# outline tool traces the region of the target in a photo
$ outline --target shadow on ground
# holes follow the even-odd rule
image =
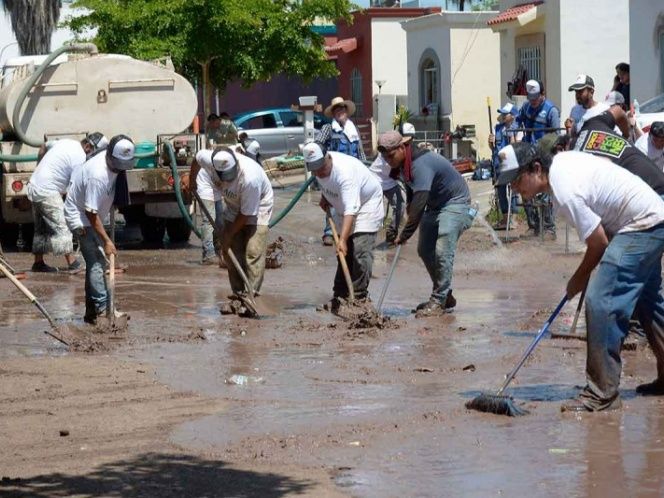
[[[313,487],[315,482],[306,480],[298,480],[272,473],[261,473],[228,468],[227,462],[203,459],[192,456],[147,453],[130,460],[123,460],[103,465],[87,475],[69,475],[57,473],[26,478],[10,479],[4,476],[0,485],[0,497],[29,497],[38,498],[61,496],[114,497],[192,497],[258,497],[275,498],[293,494],[301,494]]]

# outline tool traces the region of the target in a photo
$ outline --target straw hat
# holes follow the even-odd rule
[[[324,114],[328,117],[333,117],[333,111],[334,107],[344,105],[347,109],[349,117],[355,113],[356,107],[354,103],[350,100],[345,100],[341,97],[335,97],[331,102],[331,104],[325,109]]]

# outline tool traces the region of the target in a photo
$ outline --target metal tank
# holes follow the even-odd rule
[[[121,133],[128,135],[136,142],[147,140],[155,141],[158,134],[180,132],[190,125],[197,110],[197,96],[189,82],[170,68],[150,62],[140,61],[123,55],[100,54],[96,55],[70,55],[68,61],[50,65],[37,81],[23,103],[19,121],[23,131],[30,139],[43,140],[44,136],[50,137],[83,135],[87,132],[100,131],[109,137]],[[32,71],[17,71],[12,76],[12,82],[0,88],[0,130],[6,135],[15,130],[12,118],[19,94]],[[13,153],[20,153],[14,148]]]

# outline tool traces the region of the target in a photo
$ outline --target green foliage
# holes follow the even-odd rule
[[[392,123],[395,130],[399,129],[402,124],[408,122],[413,115],[406,106],[400,105],[397,110],[393,117]]]
[[[309,29],[317,19],[344,19],[351,22],[350,12],[357,7],[348,0],[75,0],[72,6],[87,9],[88,13],[68,20],[67,25],[78,35],[92,29],[97,30],[93,40],[102,52],[126,54],[136,58],[147,59],[170,56],[177,70],[191,78],[207,78],[202,69],[209,68],[210,79],[222,90],[228,81],[241,80],[246,87],[258,81],[267,81],[273,75],[282,73],[301,77],[307,81],[315,77],[331,77],[337,74],[336,68],[326,58],[323,46],[324,38]]]

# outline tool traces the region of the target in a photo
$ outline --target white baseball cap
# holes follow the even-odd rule
[[[237,175],[237,161],[231,152],[224,150],[217,150],[212,155],[212,163],[219,176],[222,181],[232,181]]]
[[[212,167],[212,150],[206,149],[200,149],[196,154],[195,159],[198,164],[202,166],[208,167]]]
[[[539,98],[543,90],[542,85],[538,80],[528,80],[526,83],[526,88],[527,96],[528,100],[531,100]]]
[[[416,130],[413,124],[408,122],[405,122],[402,127],[402,135],[405,136],[411,136],[415,135],[416,131]]]
[[[309,142],[303,146],[303,154],[306,167],[308,171],[315,171],[323,167],[325,159],[326,153],[325,147],[316,142]]]
[[[605,101],[605,103],[609,105],[609,106],[616,105],[621,105],[625,104],[625,99],[622,93],[621,93],[617,91],[612,91],[607,94]]]
[[[129,137],[122,135],[118,135],[112,138],[106,151],[107,157],[114,169],[125,171],[134,168],[134,159],[135,149],[134,144]]]

